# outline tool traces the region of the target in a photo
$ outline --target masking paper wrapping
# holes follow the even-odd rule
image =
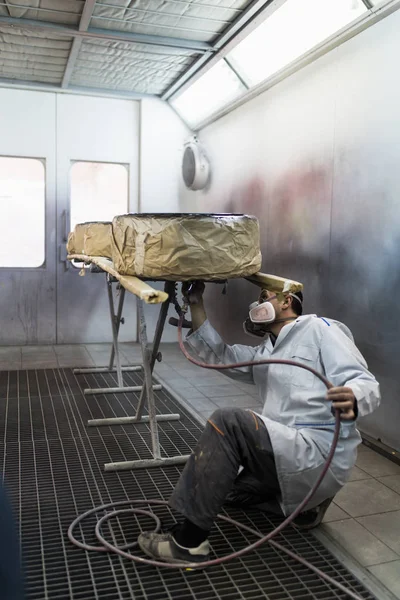
[[[112,254],[111,240],[112,238],[112,226],[111,222],[93,222],[86,225],[84,236],[84,254],[91,256],[100,256],[108,258],[111,258]]]
[[[101,256],[111,258],[111,248],[112,226],[111,222],[89,222],[76,225],[75,230],[68,235],[67,250],[69,254],[81,254],[89,256]]]
[[[200,279],[208,281],[250,276],[260,270],[261,258],[258,220],[254,217],[243,215],[203,215],[199,214],[159,215],[132,214],[115,217],[113,221],[112,256],[115,268],[121,275],[135,275],[142,278],[181,281]]]
[[[80,224],[75,226],[75,229],[71,232],[70,232],[68,236],[67,247],[68,254],[84,254],[84,235],[86,224]]]
[[[265,274],[260,272],[246,278],[251,282],[264,289],[267,289],[272,292],[277,293],[295,293],[299,291],[303,291],[303,284],[299,282],[292,280],[269,274]]]
[[[78,254],[69,254],[67,258],[72,261],[76,260],[88,264],[94,264],[117,279],[126,290],[134,294],[148,304],[155,304],[164,302],[168,299],[168,295],[166,292],[154,289],[147,283],[134,276],[122,276],[116,271],[111,260],[103,257],[90,256]],[[86,275],[85,269],[82,269],[81,274]]]

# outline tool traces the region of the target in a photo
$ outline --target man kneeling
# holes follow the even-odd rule
[[[333,497],[347,481],[355,462],[361,437],[356,426],[357,417],[369,414],[380,405],[379,384],[368,370],[366,362],[354,343],[351,331],[341,323],[312,315],[302,315],[303,293],[276,294],[266,289],[262,290],[256,309],[264,311],[268,318],[264,325],[265,340],[257,347],[225,344],[207,319],[203,301],[204,284],[196,284],[195,294],[190,295],[193,330],[186,340],[198,357],[208,364],[227,364],[273,358],[293,360],[307,365],[322,373],[335,387],[327,391],[325,385],[309,371],[285,365],[269,365],[223,370],[230,378],[254,384],[264,405],[260,415],[250,410],[235,408],[218,409],[209,419],[194,452],[190,457],[169,502],[170,506],[182,515],[182,521],[166,534],[144,533],[138,537],[139,546],[148,556],[161,561],[180,563],[202,562],[209,559],[209,533],[222,506],[228,502],[244,507],[266,504],[273,508],[278,506],[285,515],[292,513],[306,496],[322,471],[333,439],[335,423],[333,409],[341,410],[341,430],[337,448],[330,467],[314,497],[292,524],[299,529],[310,529],[319,525]]]

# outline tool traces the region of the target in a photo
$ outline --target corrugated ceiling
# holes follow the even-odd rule
[[[193,61],[193,53],[178,54],[169,51],[165,48],[152,47],[141,44],[127,44],[123,42],[115,42],[99,40],[84,40],[82,44],[71,80],[71,85],[110,89],[160,95]]]
[[[85,0],[2,0],[0,4],[0,78],[21,82],[35,82],[66,87],[79,87],[161,95],[205,52],[213,51],[212,44],[238,19],[242,17],[246,8],[254,4],[254,0]],[[269,2],[256,2],[261,5]]]
[[[43,21],[75,25],[79,24],[80,19],[85,1],[81,0],[20,0],[16,1],[12,0],[8,1],[0,1],[0,15],[16,18],[34,19]]]
[[[158,0],[140,0],[133,2],[118,0],[108,0],[96,3],[93,14],[92,23],[93,27],[116,29],[146,34],[165,35],[212,42],[218,34],[222,33],[248,2],[238,0],[234,2],[220,1],[210,2],[204,6],[204,2],[173,2]]]
[[[73,39],[63,38],[40,32],[28,31],[21,29],[4,27],[0,26],[0,77],[53,84],[61,84],[63,76],[67,63]]]

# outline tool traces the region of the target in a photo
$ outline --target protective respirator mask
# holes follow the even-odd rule
[[[270,301],[266,301],[261,303],[255,302],[249,306],[249,317],[252,323],[260,325],[270,323],[274,321],[276,317],[276,313],[274,307]],[[274,296],[269,299],[273,299],[277,296]]]
[[[253,337],[262,338],[266,335],[265,325],[274,321],[276,317],[275,310],[271,302],[267,301],[260,304],[257,300],[249,306],[249,316],[243,324],[243,326],[245,333]],[[275,298],[277,296],[274,296],[269,299]]]
[[[270,301],[276,298],[277,295],[272,296],[266,301],[259,303],[258,301],[253,303],[249,306],[249,316],[244,323],[243,326],[245,333],[254,337],[264,337],[268,333],[265,326],[275,321],[276,319],[276,314],[274,306]],[[275,322],[282,322],[292,320],[292,317],[285,319],[280,319]],[[297,299],[301,304],[301,301],[299,297],[292,293],[290,295]]]

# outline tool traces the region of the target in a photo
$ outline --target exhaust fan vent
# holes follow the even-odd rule
[[[210,165],[203,149],[200,143],[196,140],[189,142],[185,145],[182,166],[182,174],[186,187],[191,190],[199,190],[204,189],[208,182],[210,173]]]

